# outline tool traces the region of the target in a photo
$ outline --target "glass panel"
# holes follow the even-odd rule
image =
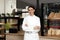
[[[58,31],[60,28],[60,3],[43,3],[44,5],[43,6],[43,10],[44,22],[44,35],[53,35],[51,36],[55,35],[59,35],[60,34],[56,34],[60,32]],[[55,30],[56,29],[58,30]]]

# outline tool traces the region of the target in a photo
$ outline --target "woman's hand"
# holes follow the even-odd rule
[[[41,28],[39,26],[35,26],[34,29],[35,30],[39,30]]]
[[[26,27],[29,27],[27,26],[29,25],[25,24]]]

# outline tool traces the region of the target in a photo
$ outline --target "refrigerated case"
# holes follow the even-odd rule
[[[43,29],[44,35],[51,35],[49,36],[57,35],[55,36],[60,35],[60,3],[42,3],[41,6],[42,12],[40,13],[43,13],[43,25],[44,23]]]

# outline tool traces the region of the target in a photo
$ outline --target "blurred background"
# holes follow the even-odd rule
[[[41,22],[40,21],[41,25],[41,31],[39,33],[41,40],[45,40],[43,39],[48,40],[58,40],[56,39],[60,40],[59,38],[60,36],[60,0],[0,0],[0,40],[19,40],[23,40],[24,32],[21,27],[22,25],[22,24],[24,17],[25,17],[29,15],[28,11],[28,7],[31,5],[35,7],[36,11],[35,10],[35,15],[39,17]],[[15,39],[15,38],[16,38],[17,39]]]

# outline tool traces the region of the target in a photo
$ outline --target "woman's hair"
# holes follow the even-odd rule
[[[31,8],[35,9],[35,7],[33,6],[29,6],[28,9],[31,7]]]

